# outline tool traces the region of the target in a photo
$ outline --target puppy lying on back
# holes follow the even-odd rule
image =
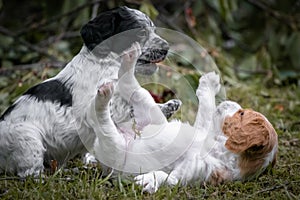
[[[115,90],[119,92],[121,96],[133,105],[136,118],[136,130],[132,130],[132,125],[125,124],[121,130],[115,126],[110,116],[109,104],[114,88],[114,84],[110,82],[101,86],[95,99],[94,115],[90,117],[93,122],[99,141],[95,148],[97,158],[106,165],[123,172],[136,175],[135,180],[137,184],[142,186],[143,190],[151,193],[156,192],[160,185],[165,184],[173,186],[180,182],[183,185],[197,181],[218,184],[226,181],[245,180],[258,175],[265,170],[267,166],[275,164],[277,148],[277,134],[268,120],[261,114],[252,110],[244,109],[237,103],[230,101],[224,101],[216,107],[215,102],[215,96],[220,90],[219,76],[213,72],[203,75],[200,79],[196,94],[199,100],[199,108],[194,126],[176,120],[168,122],[147,91],[140,87],[134,76],[134,66],[141,52],[139,46],[136,42],[125,54],[118,74],[119,80]],[[134,137],[137,131],[141,133],[140,137]]]
[[[26,92],[11,106],[6,110],[0,118],[0,173],[13,174],[23,177],[30,175],[38,176],[46,168],[50,166],[52,160],[56,160],[59,166],[63,165],[67,160],[92,148],[96,137],[93,127],[89,122],[87,111],[97,93],[97,86],[107,81],[111,81],[117,78],[117,73],[120,66],[119,54],[131,46],[133,42],[138,42],[144,50],[137,61],[135,72],[150,75],[156,71],[155,63],[164,59],[168,51],[168,43],[156,34],[153,22],[143,12],[125,7],[120,7],[102,13],[82,27],[81,35],[85,43],[80,51],[66,66],[63,70],[54,77],[43,82],[31,88]],[[111,110],[113,120],[116,124],[130,120],[131,105],[116,93],[112,99]],[[119,41],[107,39],[135,28],[132,36]],[[167,116],[176,109],[176,100],[173,109],[169,109],[172,102],[162,107]],[[96,47],[106,41],[106,45],[100,45],[105,49]]]

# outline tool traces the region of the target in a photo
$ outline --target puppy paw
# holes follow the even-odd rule
[[[114,85],[113,82],[110,82],[106,83],[100,86],[98,90],[98,100],[100,100],[100,103],[103,104],[107,104],[110,100],[113,94],[114,89]]]
[[[96,158],[95,156],[90,153],[85,153],[87,154],[84,154],[82,158],[82,162],[83,162],[85,166],[97,166],[99,162]]]
[[[158,104],[161,110],[162,111],[166,118],[170,118],[175,112],[179,110],[179,109],[182,104],[182,102],[178,99],[172,99],[163,104]]]
[[[142,53],[140,45],[138,42],[134,42],[130,48],[126,50],[125,51],[123,57],[124,61],[130,63],[135,63],[139,57]]]
[[[158,190],[159,186],[159,184],[156,178],[155,173],[148,173],[146,174],[140,175],[135,177],[134,179],[136,184],[141,186],[143,192],[147,192],[151,194],[156,192]]]
[[[119,78],[124,74],[127,72],[131,72],[134,73],[134,69],[137,61],[139,57],[142,53],[141,48],[138,42],[134,42],[131,47],[123,52],[122,59],[121,67],[119,71]]]
[[[215,96],[218,92],[219,92],[221,87],[220,80],[220,76],[214,72],[210,72],[208,73],[203,75],[199,80],[199,86],[196,92],[196,93],[198,97],[202,90],[207,90],[212,91]]]

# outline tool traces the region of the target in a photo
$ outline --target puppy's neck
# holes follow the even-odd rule
[[[109,54],[106,58],[102,59],[96,56],[93,52],[89,51],[87,47],[83,46],[80,51],[64,69],[55,77],[61,80],[72,89],[73,94],[73,107],[83,108],[87,105],[82,104],[89,104],[91,99],[93,99],[97,92],[98,86],[111,81],[117,79],[117,72],[120,66],[120,62],[118,60],[118,55],[114,54]]]

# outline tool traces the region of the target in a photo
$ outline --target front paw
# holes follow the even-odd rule
[[[99,87],[97,97],[99,101],[98,104],[105,105],[109,102],[113,94],[114,89],[114,85],[113,82],[109,82],[104,84]]]
[[[138,42],[134,42],[131,46],[131,47],[124,51],[123,60],[123,61],[128,62],[129,62],[133,63],[137,61],[139,57],[142,53],[140,45]]]
[[[220,76],[214,72],[210,72],[208,73],[203,75],[199,80],[199,86],[196,92],[196,93],[198,97],[202,90],[207,90],[212,91],[215,96],[218,92],[219,92],[221,87],[220,80]]]
[[[132,72],[133,74],[135,66],[137,61],[139,57],[142,53],[141,48],[138,42],[134,42],[131,47],[124,51],[122,56],[121,67],[118,74],[119,76],[119,78],[127,72]]]
[[[142,186],[143,189],[142,190],[143,192],[147,192],[151,194],[155,193],[158,189],[159,188],[159,184],[157,180],[156,174],[153,172],[154,173],[149,173],[141,175],[136,176],[134,179],[136,184]]]

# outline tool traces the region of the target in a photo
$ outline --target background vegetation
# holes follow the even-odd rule
[[[0,113],[28,88],[36,83],[53,76],[78,52],[82,44],[79,34],[82,25],[102,11],[120,5],[126,5],[130,7],[139,9],[149,15],[155,22],[157,26],[169,28],[188,34],[206,48],[217,64],[222,73],[222,77],[226,86],[228,98],[237,101],[244,107],[250,107],[263,113],[270,119],[277,131],[279,138],[279,150],[277,166],[255,180],[244,183],[238,182],[215,186],[197,184],[193,186],[170,188],[164,187],[155,195],[142,194],[139,188],[131,183],[114,180],[108,180],[101,176],[101,171],[99,167],[84,167],[80,161],[76,160],[69,163],[67,168],[59,171],[43,181],[35,181],[29,178],[21,181],[14,177],[0,176],[0,198],[7,199],[27,198],[44,199],[56,199],[60,198],[73,199],[142,199],[196,199],[200,198],[217,199],[234,199],[238,198],[247,199],[261,198],[274,199],[300,199],[300,193],[300,140],[300,89],[300,0],[233,0],[229,1],[223,0],[154,0],[150,1],[144,0],[98,0],[94,1],[82,0],[46,0],[42,1],[34,0],[29,1],[7,0],[1,0],[0,8]],[[182,64],[178,63],[178,67],[185,68]]]

